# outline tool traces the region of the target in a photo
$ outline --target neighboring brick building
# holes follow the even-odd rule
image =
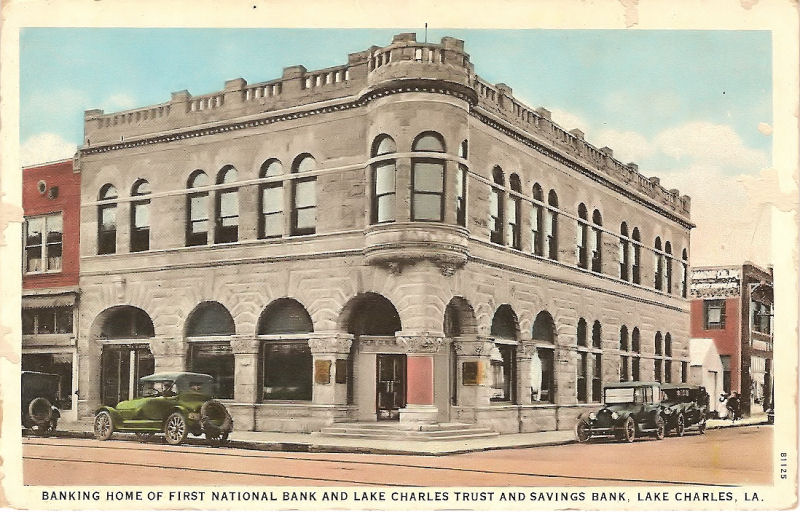
[[[76,309],[78,294],[80,216],[80,174],[73,171],[73,160],[66,160],[23,168],[23,206],[25,221],[23,228],[22,369],[60,374],[61,378],[61,408],[76,417],[77,396],[73,393],[77,388],[77,318]]]
[[[692,269],[691,296],[691,338],[713,338],[723,363],[723,388],[725,392],[737,391],[742,395],[743,413],[762,412],[765,398],[768,405],[772,389],[773,347],[772,331],[773,287],[772,269],[766,270],[747,262],[740,266],[723,266],[697,267]]]
[[[688,371],[689,316],[686,295],[690,224],[690,199],[612,158],[612,150],[589,145],[578,130],[566,132],[552,122],[548,111],[522,105],[504,84],[491,85],[477,76],[460,40],[444,37],[440,44],[416,42],[413,34],[400,34],[388,45],[349,55],[348,64],[310,72],[301,66],[286,67],[280,79],[254,84],[231,79],[220,92],[195,97],[181,90],[166,103],[108,115],[96,109],[85,112],[85,139],[77,160],[82,179],[80,352],[81,356],[81,412],[131,395],[136,377],[153,371],[188,369],[216,374],[238,429],[313,431],[335,422],[388,420],[480,423],[501,432],[571,429],[579,412],[599,400],[602,383],[628,379],[685,381]]]

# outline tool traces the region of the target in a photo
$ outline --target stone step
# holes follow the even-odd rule
[[[455,441],[468,439],[485,438],[491,438],[499,435],[495,432],[476,432],[452,434],[438,437],[424,436],[412,436],[405,432],[386,432],[380,433],[376,432],[364,433],[345,432],[339,433],[329,433],[324,431],[311,433],[313,437],[319,437],[321,436],[351,439],[392,440],[419,441]]]
[[[422,431],[461,430],[465,429],[484,428],[468,423],[438,423],[424,424],[391,422],[353,422],[347,423],[333,423],[329,428],[354,428],[391,431]]]
[[[336,423],[312,434],[316,436],[325,436],[360,439],[383,439],[425,441],[439,441],[494,437],[499,434],[488,428],[470,424],[454,423],[424,424],[413,424],[367,422],[363,423]]]
[[[405,430],[389,431],[391,430],[377,430],[365,428],[346,428],[328,427],[321,430],[324,435],[346,434],[351,434],[375,435],[396,434],[405,437],[438,437],[459,435],[468,434],[495,434],[495,432],[485,428],[450,430],[413,431]]]

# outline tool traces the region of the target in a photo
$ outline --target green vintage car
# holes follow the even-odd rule
[[[103,406],[96,411],[94,423],[95,437],[99,440],[108,440],[114,432],[133,432],[143,441],[162,431],[168,444],[177,445],[183,442],[189,433],[196,436],[204,435],[209,441],[220,443],[226,441],[234,425],[230,415],[222,403],[213,399],[215,385],[213,377],[203,374],[184,372],[158,373],[139,379],[139,397],[119,402],[116,407]]]

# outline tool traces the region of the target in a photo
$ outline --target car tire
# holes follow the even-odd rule
[[[664,439],[666,432],[666,425],[664,419],[658,414],[655,421],[655,437],[658,441]]]
[[[52,410],[53,408],[51,403],[46,398],[38,397],[30,402],[28,409],[28,414],[32,423],[41,426],[48,427],[53,417]]]
[[[188,428],[186,419],[182,413],[178,412],[173,412],[167,419],[164,424],[164,432],[167,443],[171,445],[179,445],[185,440],[188,434]]]
[[[575,429],[576,439],[578,443],[584,443],[588,442],[591,437],[591,426],[587,420],[583,419],[579,419],[576,425]]]
[[[683,437],[685,433],[685,418],[683,414],[679,414],[676,421],[675,434],[679,437]]]
[[[105,411],[100,411],[95,417],[93,425],[94,434],[96,439],[101,441],[105,441],[111,438],[114,430],[113,420],[109,412]]]
[[[216,400],[208,400],[202,404],[200,411],[200,422],[203,432],[207,435],[218,436],[224,433],[227,434],[232,430],[232,419],[229,413],[223,404]]]
[[[631,443],[635,441],[636,435],[636,426],[635,422],[633,418],[629,416],[623,423],[622,440]]]

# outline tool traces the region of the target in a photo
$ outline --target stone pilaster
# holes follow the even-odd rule
[[[130,253],[130,236],[131,206],[130,202],[118,202],[116,210],[116,254]]]
[[[410,219],[410,205],[411,199],[410,195],[411,179],[411,160],[407,158],[400,158],[396,160],[396,195],[395,199],[396,203],[395,207],[396,219],[397,222],[408,222]]]
[[[149,345],[154,357],[155,373],[164,372],[185,371],[186,367],[187,346],[183,340],[173,337],[155,337],[149,339]]]
[[[397,340],[398,345],[405,347],[407,365],[406,370],[407,390],[406,407],[400,409],[400,421],[406,423],[431,423],[437,421],[438,415],[438,409],[434,402],[434,374],[435,370],[433,354],[439,351],[445,344],[444,338],[441,334],[423,333],[414,334],[408,333],[398,333]]]
[[[347,404],[347,381],[353,377],[346,374],[350,365],[348,361],[353,340],[353,335],[344,333],[333,332],[329,333],[318,332],[311,335],[308,342],[313,358],[313,402],[317,404]]]
[[[258,362],[260,343],[254,336],[244,335],[233,335],[230,342],[232,351],[234,355],[235,366],[234,371],[234,397],[235,401],[243,403],[256,403],[259,401],[258,376]]]
[[[532,403],[531,396],[531,371],[533,364],[533,358],[536,357],[536,348],[532,340],[526,340],[520,342],[517,348],[516,356],[517,372],[517,387],[516,391],[517,403],[523,405],[527,405]]]
[[[444,199],[444,222],[447,224],[457,224],[456,199],[457,184],[456,179],[458,164],[449,160],[444,161],[445,167]]]
[[[458,406],[484,406],[489,405],[491,392],[490,387],[490,353],[494,345],[489,339],[484,337],[475,336],[454,338],[453,342],[456,354],[457,369],[456,373]]]
[[[534,252],[533,249],[531,214],[532,216],[533,207],[531,203],[522,200],[519,202],[520,212],[520,227],[521,251],[529,254]]]

